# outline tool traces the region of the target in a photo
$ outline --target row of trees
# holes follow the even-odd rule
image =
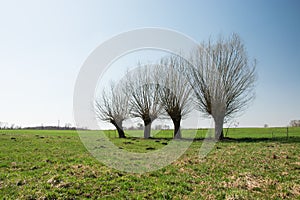
[[[0,122],[0,129],[19,129],[22,127],[14,124],[10,124],[6,122]]]
[[[144,124],[144,138],[149,138],[151,134],[151,126],[154,120],[155,120],[162,115],[167,115],[172,119],[174,126],[174,138],[181,138],[180,123],[183,117],[184,117],[190,112],[192,105],[192,90],[186,78],[177,71],[178,57],[172,56],[167,58],[163,58],[159,64],[153,65],[143,65],[139,64],[136,70],[127,73],[124,79],[117,84],[111,83],[109,91],[103,91],[101,99],[96,101],[96,115],[102,120],[108,121],[114,125],[118,131],[119,137],[124,138],[123,121],[131,117],[136,117],[141,119]]]
[[[290,126],[293,127],[300,127],[300,120],[293,120],[290,122]]]
[[[174,125],[174,138],[181,138],[180,124],[182,119],[187,116],[192,109],[196,109],[203,113],[207,116],[211,116],[215,122],[215,136],[218,140],[223,138],[223,122],[243,110],[254,97],[254,89],[256,77],[255,72],[255,61],[250,64],[245,48],[238,35],[234,34],[226,40],[221,38],[215,42],[210,41],[207,43],[200,44],[198,49],[191,53],[189,61],[179,56],[171,56],[162,58],[159,63],[152,65],[143,65],[139,64],[137,69],[127,73],[125,77],[116,85],[112,84],[110,90],[102,92],[102,98],[97,100],[95,105],[97,116],[102,120],[108,121],[114,125],[119,133],[119,137],[124,138],[125,136],[122,126],[123,121],[130,117],[137,117],[142,119],[144,123],[144,138],[150,138],[151,123],[161,115],[168,115],[171,119]]]

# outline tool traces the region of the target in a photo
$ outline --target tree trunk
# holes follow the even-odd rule
[[[224,121],[224,117],[220,117],[218,118],[214,118],[215,122],[215,139],[220,140],[224,139],[223,126]]]
[[[122,125],[122,122],[112,122],[112,123],[116,128],[120,139],[121,138],[126,138]]]
[[[121,128],[117,126],[118,127],[116,127],[118,132],[119,138],[126,138],[123,128]]]
[[[180,139],[182,138],[180,126],[181,119],[177,119],[173,118],[172,120],[174,125],[174,139]]]
[[[149,138],[151,133],[151,126],[152,122],[144,121],[144,138]]]

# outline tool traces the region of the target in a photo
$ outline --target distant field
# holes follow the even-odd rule
[[[286,135],[286,128],[238,128],[228,130],[227,136],[234,139],[218,143],[205,159],[200,160],[198,156],[199,150],[202,144],[202,140],[194,141],[188,151],[176,161],[160,170],[143,174],[126,173],[111,169],[100,163],[88,153],[75,131],[19,130],[0,130],[0,199],[95,199],[99,198],[114,199],[231,199],[281,199],[285,198],[300,199],[300,128],[289,128],[288,139]],[[148,140],[132,138],[122,139],[116,138],[116,131],[104,131],[115,144],[130,151],[145,152],[161,148],[172,138],[172,131],[165,131],[157,133],[153,131],[155,139]],[[135,137],[142,136],[142,131],[127,131],[127,136]],[[197,138],[204,138],[208,130],[197,130]],[[183,130],[183,137],[189,138],[194,130]]]
[[[283,127],[276,127],[272,128],[236,128],[224,129],[224,133],[226,137],[235,138],[280,138],[287,137],[287,130],[288,132],[288,137],[293,136],[300,136],[300,127],[290,127],[289,126],[288,131],[286,127],[282,128]],[[214,136],[208,132],[208,129],[200,129],[198,130],[182,130],[182,136],[185,138],[191,138],[193,134],[195,134],[196,131],[196,138],[202,139],[206,137],[208,133],[208,137],[209,135]],[[161,130],[163,131],[152,130],[151,136],[157,138],[172,138],[173,134],[173,130]],[[143,131],[141,130],[125,130],[127,136],[136,137],[143,137]],[[116,131],[105,131],[107,135],[111,138],[117,137],[117,135]]]

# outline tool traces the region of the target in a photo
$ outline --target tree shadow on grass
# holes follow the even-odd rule
[[[220,140],[216,142],[231,143],[250,143],[267,142],[265,143],[271,142],[290,143],[300,143],[300,137],[296,136],[292,136],[288,137],[280,137],[268,138],[264,137],[260,138],[253,138],[249,137],[239,138],[234,138],[226,137],[222,140]],[[125,139],[134,140],[149,140],[149,141],[153,140],[156,142],[168,142],[172,140],[173,140],[173,138],[167,137],[151,137],[146,139],[138,137],[128,137]],[[177,141],[191,141],[191,140],[195,142],[203,142],[204,140],[209,141],[215,141],[215,139],[213,138],[184,138],[184,137],[180,139],[174,139]]]
[[[300,137],[295,136],[294,136],[287,137],[283,137],[265,138],[266,137],[259,138],[253,138],[249,137],[241,138],[234,138],[226,137],[222,140],[217,142],[231,143],[230,142],[240,143],[244,142],[247,143],[254,142],[252,143],[263,142],[271,142],[290,143],[300,143]],[[214,138],[183,138],[179,139],[175,139],[175,140],[180,141],[190,141],[192,140],[196,142],[198,141],[202,142],[205,140],[214,140]],[[145,140],[165,141],[167,140],[168,141],[172,140],[174,138],[164,137],[158,137],[160,138],[155,137],[151,137]],[[132,137],[126,139],[131,139],[135,140],[136,139],[144,139],[142,138],[137,138]]]
[[[265,138],[252,138],[248,137],[244,138],[228,138],[228,137],[221,141],[222,142],[234,142],[243,143],[241,142],[249,143],[254,142],[252,143],[263,142],[272,142],[289,143],[300,143],[300,137],[292,136],[290,137],[283,137]]]

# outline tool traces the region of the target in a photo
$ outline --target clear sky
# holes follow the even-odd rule
[[[157,27],[173,29],[189,36],[200,42],[209,38],[222,34],[226,36],[233,32],[238,33],[244,41],[250,57],[258,60],[257,70],[259,76],[256,99],[244,115],[236,119],[243,126],[262,126],[266,124],[273,126],[285,126],[293,119],[300,119],[300,25],[300,1],[263,1],[259,0],[243,1],[236,0],[218,1],[212,1],[140,0],[121,0],[117,1],[109,0],[82,1],[68,0],[31,0],[21,1],[11,0],[7,1],[1,0],[0,5],[0,121],[24,126],[39,125],[56,125],[59,118],[61,125],[69,122],[73,124],[73,91],[76,78],[81,66],[90,53],[100,44],[113,36],[122,32],[144,27]]]

